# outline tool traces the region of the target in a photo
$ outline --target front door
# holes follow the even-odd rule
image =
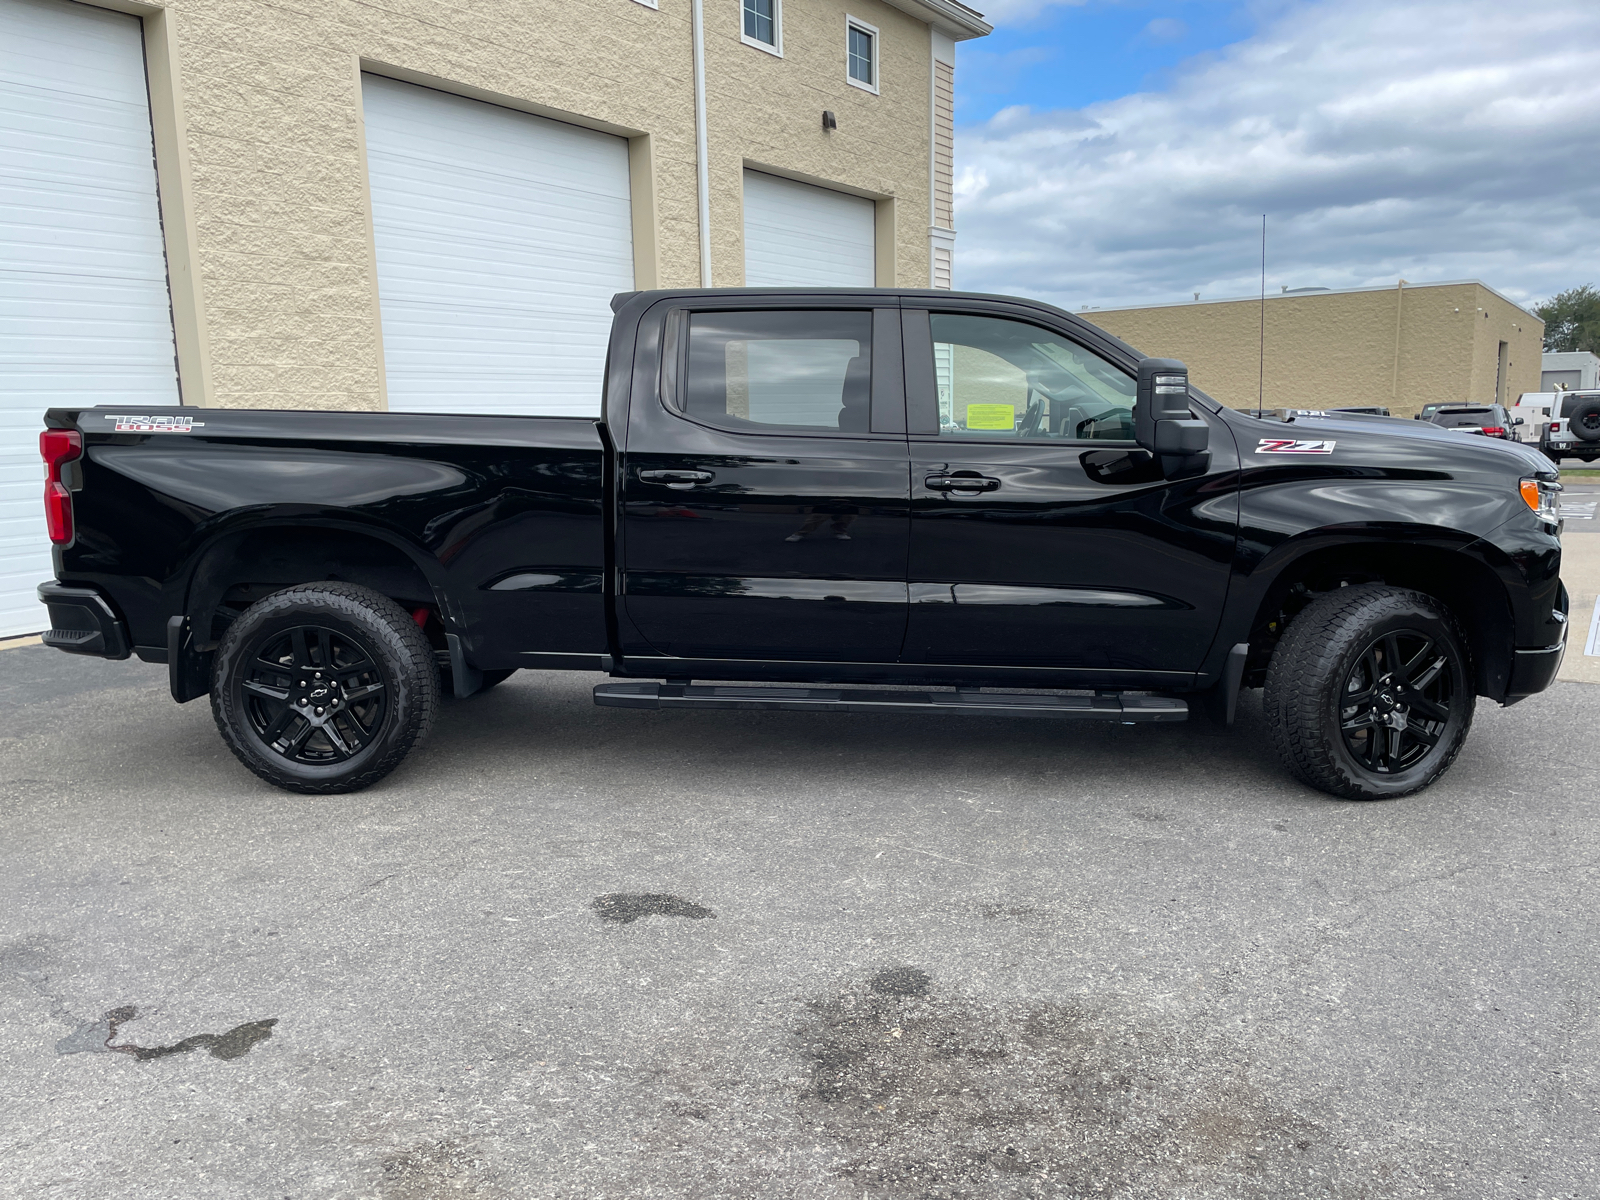
[[[910,662],[1067,669],[1089,682],[1181,681],[1177,676],[1199,668],[1216,630],[1225,598],[1237,524],[1236,455],[1225,426],[1213,424],[1210,465],[1200,477],[1168,482],[1133,441],[1134,378],[1124,367],[1061,332],[993,312],[904,312],[911,439],[912,511],[909,578],[911,606],[905,657]]]
[[[623,645],[632,658],[896,662],[905,632],[909,496],[898,309],[792,307],[676,313],[668,322],[667,383],[662,396],[634,397],[623,459]]]

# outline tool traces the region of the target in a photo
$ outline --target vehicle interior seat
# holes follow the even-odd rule
[[[837,427],[842,432],[870,432],[870,361],[866,355],[860,354],[849,360],[844,374],[841,397],[842,407],[837,418]]]

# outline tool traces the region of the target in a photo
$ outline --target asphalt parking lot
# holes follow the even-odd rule
[[[171,705],[160,667],[76,659],[36,646],[0,652],[4,841],[0,848],[0,1119],[6,1164],[0,1195],[35,1197],[1112,1197],[1593,1197],[1597,1181],[1597,915],[1600,687],[1570,682],[1510,710],[1485,705],[1458,766],[1427,795],[1383,805],[1336,802],[1290,783],[1267,752],[1255,703],[1234,730],[783,714],[670,714],[594,708],[589,676],[523,673],[495,692],[449,706],[430,743],[385,783],[359,796],[312,800],[269,790],[224,752],[205,704]]]

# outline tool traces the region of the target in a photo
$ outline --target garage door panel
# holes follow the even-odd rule
[[[395,81],[369,76],[363,78],[369,163],[390,409],[416,411],[597,415],[612,295],[633,288],[631,225],[627,145],[623,139]]]
[[[33,588],[53,573],[42,509],[43,478],[36,440],[46,408],[114,403],[144,409],[178,401],[173,333],[155,174],[140,21],[135,17],[60,0],[0,0],[0,494],[0,636],[38,630],[46,616]]]
[[[870,200],[753,171],[744,172],[744,225],[747,286],[870,287],[876,285],[875,204]]]

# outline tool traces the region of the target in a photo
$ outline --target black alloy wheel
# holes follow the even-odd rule
[[[320,626],[297,626],[275,633],[247,666],[242,686],[246,717],[255,735],[273,752],[297,764],[322,765],[348,760],[367,747],[381,728],[388,709],[389,684],[374,656],[355,636]]]
[[[326,581],[284,589],[255,603],[230,625],[216,654],[212,692],[213,714],[222,737],[239,760],[261,778],[290,791],[321,794],[356,791],[387,775],[427,733],[439,705],[439,681],[432,648],[407,612],[393,600],[363,586]]]
[[[1454,761],[1470,729],[1475,697],[1464,643],[1451,613],[1434,598],[1416,591],[1379,584],[1359,584],[1324,592],[1293,617],[1275,648],[1268,667],[1263,707],[1277,752],[1289,771],[1304,783],[1335,796],[1360,800],[1394,798],[1419,792],[1438,779]]]
[[[1346,748],[1365,769],[1381,774],[1399,774],[1415,766],[1436,746],[1448,722],[1457,684],[1449,655],[1442,653],[1435,638],[1419,630],[1398,630],[1372,640],[1348,671],[1341,699],[1340,728]]]

